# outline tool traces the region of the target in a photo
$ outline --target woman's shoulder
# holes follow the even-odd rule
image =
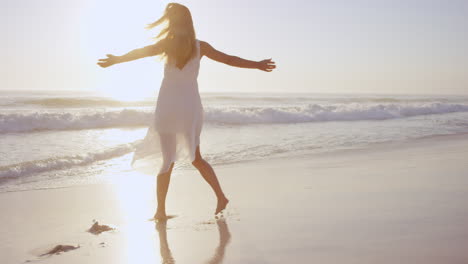
[[[206,54],[206,51],[209,51],[207,50],[212,49],[212,47],[208,42],[201,40],[197,39],[197,43],[198,42],[201,54]]]
[[[206,45],[204,44],[205,42],[199,39],[196,39],[196,43],[200,49],[203,45]]]
[[[199,39],[196,39],[197,42],[201,45],[209,45],[207,42]]]

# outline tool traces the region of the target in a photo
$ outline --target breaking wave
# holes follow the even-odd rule
[[[153,113],[140,110],[125,109],[120,111],[88,113],[42,113],[38,112],[34,113],[27,113],[23,114],[19,113],[9,114],[0,114],[0,133],[25,132],[47,130],[68,130],[89,129],[100,128],[123,127],[142,126],[147,125]]]
[[[240,124],[297,123],[339,121],[382,120],[427,115],[442,114],[460,112],[468,112],[468,104],[432,102],[434,103],[383,103],[363,104],[359,103],[341,104],[312,104],[301,106],[273,107],[205,107],[205,122],[211,123]],[[0,133],[25,132],[45,130],[69,130],[103,128],[120,127],[147,126],[153,117],[153,112],[140,109],[125,109],[118,111],[105,111],[90,113],[28,113],[0,114]]]
[[[131,152],[135,149],[137,145],[141,141],[135,141],[135,142],[124,144],[99,152],[71,156],[55,157],[42,160],[37,160],[8,165],[0,167],[0,182],[3,181],[28,175],[51,171],[55,170],[66,169],[76,166],[81,166],[90,164],[97,161],[110,159],[122,156]]]
[[[339,121],[383,120],[401,118],[424,115],[441,114],[460,112],[468,112],[468,105],[464,104],[436,103],[400,104],[366,104],[353,103],[349,104],[334,104],[330,105],[312,104],[301,107],[256,107],[213,109],[208,109],[205,113],[205,119],[210,122],[216,122],[236,124],[275,123],[297,123],[316,122]]]
[[[100,98],[46,98],[44,99],[33,99],[21,101],[19,102],[23,104],[36,105],[46,107],[70,107],[74,108],[91,107],[131,107],[148,106],[152,106],[155,104],[153,100],[139,101],[122,101],[110,99]]]

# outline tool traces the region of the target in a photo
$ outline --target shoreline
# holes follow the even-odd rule
[[[390,141],[373,143],[360,147],[356,147],[348,149],[341,149],[321,152],[319,153],[295,154],[290,156],[275,156],[269,159],[265,158],[254,160],[237,161],[223,164],[213,164],[214,169],[236,166],[248,165],[265,162],[280,162],[285,159],[292,160],[315,159],[323,157],[338,157],[352,155],[360,155],[364,153],[368,153],[370,154],[383,151],[388,151],[418,148],[419,147],[426,147],[422,145],[433,143],[437,145],[451,144],[455,141],[460,140],[468,140],[468,133],[456,133],[458,134],[434,135],[397,141]],[[83,183],[74,185],[43,187],[21,190],[0,190],[0,195],[4,193],[24,192],[40,190],[50,190],[92,185],[108,184],[110,182],[102,179],[97,182]],[[183,167],[179,167],[173,172],[175,173],[189,171],[195,171],[195,168],[189,166],[189,168]],[[146,175],[141,177],[154,177],[152,176]]]
[[[155,177],[141,176],[129,177],[117,176],[112,183],[84,185],[52,189],[0,193],[0,237],[0,254],[6,263],[23,263],[28,260],[52,263],[156,263],[169,256],[179,263],[204,263],[208,260],[218,263],[224,259],[224,263],[413,263],[462,263],[468,259],[465,246],[468,242],[468,213],[465,208],[468,197],[468,134],[439,138],[429,138],[408,144],[384,144],[373,148],[309,156],[272,159],[214,167],[230,201],[223,223],[215,220],[212,214],[216,203],[213,193],[195,170],[175,170],[168,196],[168,214],[178,215],[163,226],[147,221],[155,207]],[[93,223],[93,218],[101,224],[116,226],[117,230],[96,236],[85,232]],[[38,257],[55,245],[81,245],[78,249],[46,257]]]

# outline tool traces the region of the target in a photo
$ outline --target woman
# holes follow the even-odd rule
[[[159,93],[155,113],[155,120],[151,124],[143,143],[139,146],[135,152],[132,164],[135,168],[143,164],[155,164],[162,158],[162,164],[157,179],[157,208],[154,218],[158,220],[167,218],[165,207],[165,202],[172,169],[175,161],[180,159],[184,156],[189,157],[193,164],[212,188],[217,198],[217,204],[215,215],[225,209],[229,201],[224,194],[221,188],[216,175],[209,163],[204,160],[200,153],[200,135],[203,119],[203,110],[198,90],[197,79],[201,57],[205,56],[216,61],[235,67],[257,69],[269,72],[275,68],[275,63],[270,59],[259,61],[252,61],[225,54],[213,48],[210,44],[196,39],[191,14],[188,8],[180,4],[172,3],[168,4],[162,17],[147,27],[153,28],[167,21],[167,26],[163,28],[157,37],[158,40],[156,44],[133,50],[122,56],[107,55],[107,58],[99,60],[98,65],[105,67],[146,57],[158,55],[164,56],[166,61],[164,71],[164,76]]]

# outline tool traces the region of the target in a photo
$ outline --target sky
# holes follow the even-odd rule
[[[468,94],[468,0],[352,0],[288,0],[235,0],[195,0],[178,2],[188,6],[191,10],[198,39],[206,41],[220,51],[252,60],[272,58],[277,64],[277,70],[271,73],[231,67],[203,58],[199,78],[200,92],[256,92],[260,93],[279,92],[317,93],[428,94]],[[158,29],[146,30],[145,25],[158,19],[168,1],[129,0],[0,0],[0,25],[1,33],[0,52],[2,56],[0,83],[0,90],[84,90],[99,91],[127,98],[157,93],[162,77],[163,61],[154,57],[102,69],[96,65],[97,60],[108,54],[121,55],[133,49],[154,43],[152,37],[158,33]]]

